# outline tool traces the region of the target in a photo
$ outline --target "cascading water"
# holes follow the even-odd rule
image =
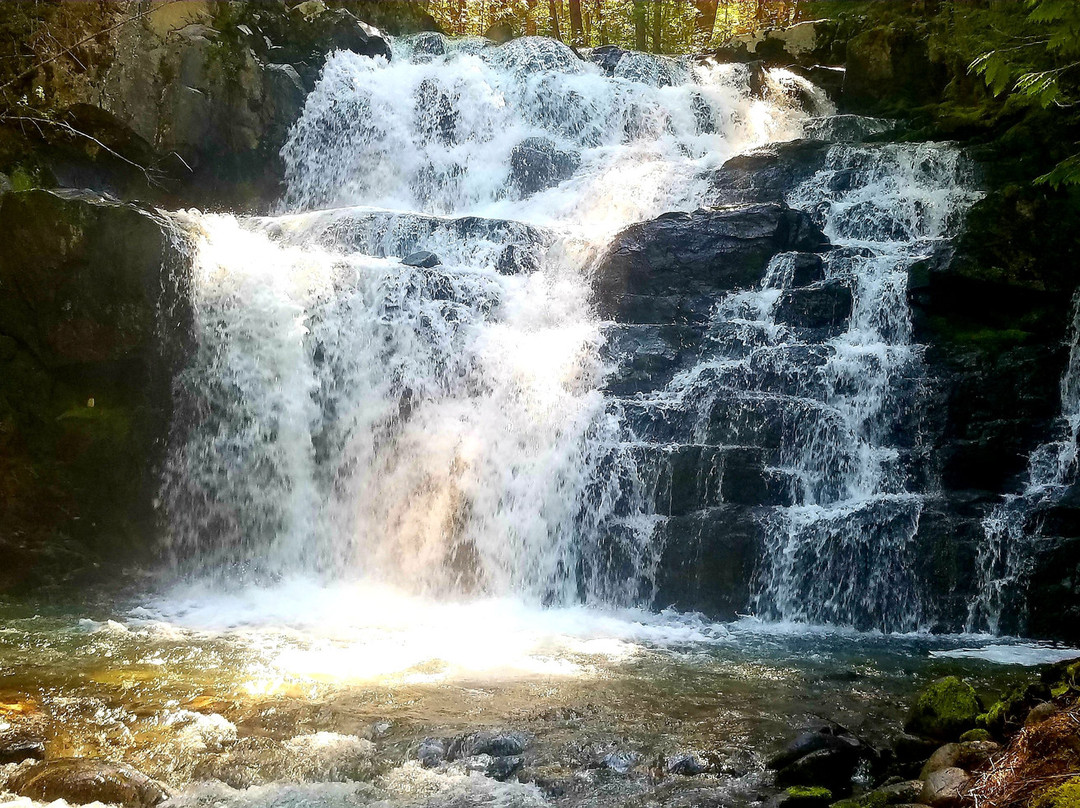
[[[198,571],[267,581],[291,576],[364,577],[425,594],[518,594],[532,601],[567,602],[581,596],[580,562],[617,499],[620,476],[601,469],[619,430],[600,393],[602,324],[590,313],[586,266],[609,236],[628,223],[673,209],[693,209],[706,193],[708,171],[744,148],[798,133],[805,114],[775,85],[770,100],[751,97],[745,69],[634,55],[610,77],[554,41],[526,39],[486,50],[460,44],[439,56],[443,39],[396,43],[393,63],[341,51],[330,58],[284,151],[288,182],[285,209],[310,211],[261,220],[183,214],[193,251],[197,354],[176,385],[184,404],[163,488],[175,556]],[[420,249],[438,254],[441,264],[409,267],[401,259]]]
[[[970,605],[966,627],[968,631],[987,631],[996,635],[1005,630],[1022,631],[1025,611],[1024,596],[1042,528],[1040,510],[1057,503],[1077,478],[1080,447],[1080,299],[1075,301],[1068,363],[1061,381],[1061,412],[1054,439],[1039,446],[1030,456],[1023,490],[1018,494],[1006,495],[983,520],[985,539],[979,546],[976,562],[978,577],[977,595]]]

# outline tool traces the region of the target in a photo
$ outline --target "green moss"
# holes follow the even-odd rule
[[[828,789],[823,787],[807,786],[793,786],[786,789],[785,794],[790,797],[798,799],[816,799],[831,800],[832,796],[832,792]]]
[[[1060,785],[1043,792],[1032,802],[1032,808],[1080,808],[1080,777],[1075,777]]]
[[[968,731],[962,734],[959,739],[962,742],[975,742],[990,741],[992,738],[990,732],[983,728],[977,728]]]
[[[922,691],[912,709],[907,722],[907,729],[910,733],[942,740],[951,740],[974,726],[980,710],[978,697],[971,685],[956,677],[950,676],[935,681]]]
[[[16,166],[10,174],[10,178],[13,191],[26,191],[38,186],[33,176],[21,166]]]

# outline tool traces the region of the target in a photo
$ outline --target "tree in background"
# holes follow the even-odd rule
[[[1048,108],[1052,106],[1069,107],[1080,105],[1080,3],[1075,0],[1023,0],[1028,9],[1023,30],[1006,32],[1004,40],[999,46],[982,54],[972,62],[970,69],[983,77],[990,89],[997,95],[1008,93],[1019,102]],[[1074,153],[1035,181],[1057,187],[1064,185],[1080,185],[1080,153]]]
[[[534,0],[421,0],[422,4],[447,32],[459,35],[483,35],[494,23],[509,19],[517,21],[516,31],[529,35],[541,35],[564,39],[575,46],[594,47],[607,44],[656,52],[682,53],[705,50],[723,43],[735,35],[767,27],[784,27],[799,19],[802,4],[796,0],[549,0],[545,3]]]

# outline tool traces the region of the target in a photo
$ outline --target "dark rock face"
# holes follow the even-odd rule
[[[163,223],[145,211],[87,195],[29,191],[0,197],[0,224],[6,235],[0,247],[0,416],[6,428],[1,439],[9,482],[0,487],[0,537],[5,545],[25,547],[42,533],[60,534],[76,541],[71,556],[30,555],[26,561],[40,570],[22,568],[13,550],[11,576],[31,586],[38,572],[62,578],[80,564],[80,551],[110,541],[135,555],[145,546],[155,518],[151,509],[156,467],[171,416],[171,371],[184,344],[188,314],[182,301],[183,269],[171,252]],[[171,325],[173,342],[168,354],[159,341],[158,330],[165,320]]]
[[[569,178],[578,167],[580,159],[577,154],[559,149],[553,141],[539,137],[532,137],[525,140],[515,146],[511,154],[511,170],[513,182],[523,195],[533,194],[554,186]]]
[[[609,76],[613,76],[617,65],[621,58],[627,51],[613,45],[603,45],[590,50],[587,59],[598,66]]]
[[[888,104],[915,104],[938,99],[947,82],[947,74],[942,66],[931,61],[926,39],[915,31],[899,26],[872,29],[858,34],[847,43],[847,69],[843,86],[843,102],[846,108],[854,110],[876,110],[882,107],[882,99],[889,99]]]
[[[1080,209],[1066,197],[1018,187],[1007,187],[990,193],[970,210],[955,250],[937,254],[912,269],[907,294],[913,310],[914,340],[926,345],[925,361],[931,384],[943,393],[931,398],[926,427],[943,492],[920,519],[919,557],[926,579],[938,581],[943,628],[955,627],[973,593],[976,548],[986,540],[982,521],[1005,494],[1022,491],[1029,454],[1060,431],[1060,384],[1069,354],[1063,339],[1069,331],[1076,280],[1070,269],[1080,259],[1075,242],[1063,236],[1080,224]],[[1032,532],[1040,535],[1026,602],[1011,605],[1002,616],[1004,631],[1074,640],[1080,638],[1074,616],[1080,614],[1080,552],[1075,541],[1080,523],[1073,518],[1073,502],[1067,494],[1059,503],[1032,517]]]
[[[807,214],[774,203],[662,215],[657,219],[630,227],[617,236],[597,268],[593,283],[600,316],[626,323],[704,323],[716,296],[737,289],[747,289],[759,283],[768,262],[778,251],[819,250],[826,240]]]
[[[163,786],[130,766],[91,758],[67,758],[42,762],[20,771],[9,781],[9,788],[16,793],[39,801],[48,802],[62,799],[77,805],[95,802],[123,805],[127,808],[151,808],[167,799],[168,793]]]
[[[781,295],[775,310],[776,319],[791,326],[828,332],[830,335],[840,333],[845,329],[846,322],[851,312],[853,300],[851,290],[844,282],[837,280],[819,281],[805,287],[786,291]]]
[[[803,732],[782,751],[767,762],[768,768],[776,770],[776,781],[778,786],[806,786],[827,788],[835,795],[850,793],[853,778],[860,761],[872,755],[872,751],[846,729],[830,723]]]
[[[721,199],[730,204],[743,203],[782,202],[786,194],[799,183],[813,175],[823,164],[828,147],[828,143],[818,140],[797,140],[779,144],[772,144],[732,158],[712,177],[712,185],[721,195]]]

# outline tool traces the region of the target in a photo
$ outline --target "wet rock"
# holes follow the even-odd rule
[[[656,588],[653,604],[655,608],[673,607],[683,611],[699,611],[719,619],[733,619],[748,603],[750,582],[761,554],[762,542],[761,527],[752,509],[743,506],[723,505],[668,519],[657,528],[664,543],[657,571]]]
[[[505,781],[518,772],[524,766],[524,757],[519,755],[491,757],[484,771],[487,776],[501,782]]]
[[[45,756],[45,736],[29,727],[14,726],[0,732],[0,764],[20,763],[25,760],[42,760]]]
[[[803,756],[778,771],[776,777],[777,784],[781,786],[819,786],[827,788],[835,794],[845,794],[851,791],[852,782],[860,757],[858,748],[854,746],[846,747],[839,746],[819,749]]]
[[[537,271],[540,266],[534,251],[520,246],[511,244],[506,246],[499,255],[495,268],[499,274],[506,275],[528,274]]]
[[[725,204],[773,202],[781,203],[795,187],[810,177],[823,166],[829,144],[819,140],[797,140],[779,144],[772,144],[731,158],[711,177],[711,185]]]
[[[969,770],[977,768],[984,764],[993,754],[1000,751],[1001,746],[991,741],[971,741],[947,744],[936,750],[923,767],[919,779],[927,779],[929,775],[937,771],[948,768],[958,768]]]
[[[962,804],[964,790],[970,781],[970,777],[967,772],[959,768],[947,768],[936,771],[925,780],[919,801],[923,804],[937,808],[949,808]]]
[[[974,727],[981,708],[978,697],[971,685],[956,677],[950,676],[936,680],[920,693],[908,716],[905,726],[906,732],[940,740],[949,740]]]
[[[424,768],[433,768],[439,765],[446,759],[447,753],[447,743],[444,739],[434,738],[425,738],[419,745],[417,752],[417,758]]]
[[[989,731],[981,728],[976,728],[963,733],[959,738],[960,742],[983,741],[989,741],[993,739]]]
[[[403,265],[420,268],[432,268],[441,264],[441,259],[433,253],[428,251],[417,251],[406,256],[402,261]]]
[[[623,396],[656,389],[668,383],[676,373],[697,358],[703,337],[703,329],[690,326],[670,325],[645,325],[629,324],[612,326],[605,331],[606,340],[603,351],[611,367],[611,373],[606,382],[606,390],[614,395]]]
[[[8,788],[19,795],[43,802],[61,800],[80,805],[93,802],[122,805],[126,808],[149,808],[163,802],[168,796],[166,788],[129,765],[108,762],[94,758],[63,758],[37,763],[17,772],[9,781]]]
[[[587,57],[588,61],[594,63],[609,76],[613,76],[619,61],[627,51],[613,45],[603,45],[590,50]]]
[[[810,753],[824,749],[858,750],[861,745],[859,741],[844,728],[830,722],[819,727],[803,732],[787,745],[784,750],[768,759],[766,763],[767,768],[776,770],[785,768]]]
[[[781,295],[774,308],[774,316],[777,321],[796,327],[823,331],[833,335],[842,332],[851,313],[853,302],[852,292],[847,284],[839,280],[818,281],[803,288],[788,290]]]
[[[708,770],[708,766],[706,762],[693,753],[681,753],[667,758],[665,762],[664,769],[667,774],[687,776],[695,776],[703,773]]]
[[[522,194],[528,195],[553,187],[572,176],[580,162],[580,157],[575,153],[561,149],[550,139],[539,137],[532,137],[526,139],[513,148],[510,158],[512,181]]]
[[[656,219],[632,226],[618,235],[600,261],[594,277],[595,301],[601,317],[622,322],[653,323],[704,322],[716,297],[734,290],[752,288],[760,282],[767,263],[776,253],[788,251],[816,251],[826,239],[805,213],[775,204],[762,204],[664,215]]]
[[[597,767],[609,770],[621,775],[629,773],[637,764],[639,757],[635,752],[627,751],[615,751],[602,756]]]
[[[87,193],[33,190],[8,193],[0,197],[0,290],[0,332],[12,340],[0,368],[0,411],[22,439],[5,447],[6,461],[22,471],[7,477],[9,502],[27,503],[25,515],[18,509],[4,510],[5,536],[20,536],[25,567],[10,550],[0,583],[32,585],[44,574],[52,585],[89,567],[88,558],[112,541],[130,553],[153,535],[153,473],[172,414],[171,373],[183,358],[190,309],[179,255],[172,250],[163,225],[152,213]],[[170,317],[178,336],[165,346],[156,337],[160,317]],[[75,552],[61,556],[57,551],[66,546],[57,536],[64,533]],[[41,535],[48,538],[40,548],[32,538]]]
[[[490,731],[484,730],[456,737],[447,748],[446,759],[450,761],[481,755],[488,755],[494,758],[520,756],[528,746],[528,738],[523,733],[511,731],[505,732]]]

